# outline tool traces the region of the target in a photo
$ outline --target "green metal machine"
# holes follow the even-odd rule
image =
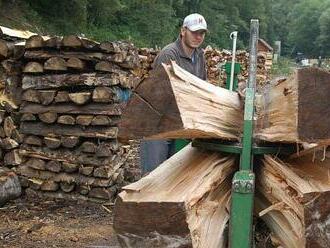
[[[193,141],[192,145],[196,147],[228,153],[238,154],[240,157],[240,165],[239,170],[234,175],[232,182],[232,193],[230,219],[229,232],[229,247],[234,248],[250,248],[253,244],[252,239],[253,235],[252,230],[255,183],[255,175],[253,171],[254,159],[254,155],[288,153],[294,152],[292,147],[284,147],[268,145],[260,146],[255,145],[253,138],[253,127],[254,103],[256,84],[257,56],[257,45],[259,33],[259,21],[255,19],[251,20],[250,34],[249,77],[245,95],[244,123],[243,130],[243,137],[240,143],[234,143],[217,140],[211,140],[197,139]],[[230,89],[236,89],[233,76],[235,72],[231,72],[231,76]],[[231,69],[236,69],[235,64],[232,64]],[[235,49],[236,42],[234,42],[234,47]],[[233,58],[235,54],[233,50]]]

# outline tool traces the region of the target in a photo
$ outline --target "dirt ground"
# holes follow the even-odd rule
[[[54,200],[40,198],[36,199],[28,199],[25,197],[8,203],[0,209],[0,247],[8,248],[21,247],[27,248],[64,247],[97,248],[118,248],[120,247],[115,236],[112,226],[112,206],[80,201]]]
[[[95,248],[120,248],[119,244],[112,226],[113,220],[112,212],[113,206],[90,202],[69,200],[41,198],[24,197],[8,203],[0,209],[0,248],[46,248],[50,247]],[[254,240],[256,248],[274,248],[270,238],[270,232],[263,222],[259,219],[255,221],[254,227],[255,233]]]

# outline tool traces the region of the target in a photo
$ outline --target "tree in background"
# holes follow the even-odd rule
[[[37,32],[44,31],[43,34],[52,34],[61,35],[74,34],[83,35],[100,41],[124,39],[130,40],[139,46],[153,47],[155,46],[162,47],[166,44],[176,39],[184,17],[191,13],[198,12],[205,16],[208,23],[209,31],[204,44],[220,48],[231,49],[230,33],[235,30],[239,31],[238,44],[239,49],[247,48],[249,40],[249,27],[250,19],[257,17],[260,21],[260,36],[272,45],[275,40],[282,40],[282,55],[295,56],[296,52],[302,52],[310,56],[329,55],[330,17],[330,5],[329,0],[250,0],[246,1],[238,0],[227,1],[223,0],[95,0],[10,0],[4,1],[0,0],[1,7],[0,14],[1,24],[6,25],[1,16],[1,12],[6,15],[6,8],[11,10],[17,6],[21,8],[13,18],[16,24],[29,22],[28,28]]]

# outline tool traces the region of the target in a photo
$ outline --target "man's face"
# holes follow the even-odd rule
[[[184,27],[181,30],[181,34],[182,40],[185,44],[186,45],[191,48],[197,48],[203,43],[205,36],[206,31],[204,30],[190,31],[188,28]]]

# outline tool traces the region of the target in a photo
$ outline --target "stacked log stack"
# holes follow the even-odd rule
[[[137,75],[142,79],[148,77],[149,75],[149,73],[152,69],[152,64],[159,51],[159,50],[151,48],[141,48],[138,50],[139,56],[139,58],[141,63],[141,67],[139,67],[137,71]]]
[[[131,152],[129,148],[121,146],[117,140],[118,129],[117,124],[120,118],[124,101],[128,99],[130,90],[139,82],[139,78],[133,74],[132,70],[140,65],[137,50],[132,44],[125,42],[109,42],[99,43],[75,36],[55,37],[45,40],[40,36],[32,36],[26,43],[25,62],[22,83],[22,103],[19,110],[22,115],[20,130],[25,136],[20,151],[24,161],[18,172],[25,187],[40,193],[42,191],[56,197],[70,196],[103,201],[113,200],[118,190],[122,185],[127,184],[126,179],[134,180],[138,173],[131,173],[137,169],[127,165],[130,161]]]
[[[19,131],[20,116],[18,106],[20,104],[21,96],[21,69],[23,60],[25,40],[32,35],[32,33],[15,30],[3,27],[0,26],[0,62],[1,60],[0,69],[0,78],[1,82],[0,87],[1,92],[0,95],[0,149],[1,165],[10,168],[20,165],[21,161],[19,154],[19,146],[22,142],[23,138]]]
[[[227,62],[231,62],[232,58],[232,55],[230,51],[224,49],[222,50],[215,49],[209,46],[205,49],[205,53],[207,68],[207,78],[209,82],[215,85],[223,87],[225,86],[226,78],[227,77],[223,67]],[[266,66],[268,62],[261,52],[258,56],[257,80],[257,84],[261,86],[266,84],[270,78],[270,72],[269,74],[270,67]],[[247,81],[248,77],[248,73],[249,53],[245,50],[238,50],[236,53],[236,63],[239,63],[241,66],[241,71],[238,77],[238,81],[243,83]]]

